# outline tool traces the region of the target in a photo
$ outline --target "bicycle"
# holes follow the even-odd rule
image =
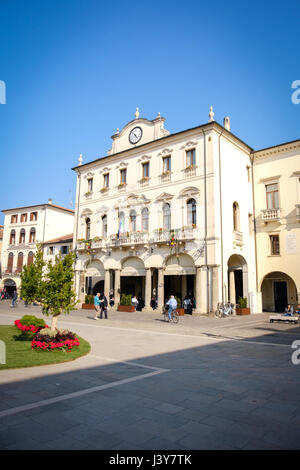
[[[171,320],[169,320],[168,312],[168,308],[165,308],[163,313],[164,315],[164,321],[169,322],[169,321],[173,321],[173,323],[178,323],[179,319],[179,315],[176,309],[171,312]]]
[[[217,304],[217,308],[215,312],[215,316],[218,318],[226,317],[231,316],[234,314],[234,304],[233,304],[229,302],[225,303],[220,302]]]

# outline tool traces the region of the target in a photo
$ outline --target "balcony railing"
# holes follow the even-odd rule
[[[300,204],[296,204],[296,216],[298,221],[300,221]]]
[[[105,241],[102,239],[98,239],[100,240],[90,240],[78,241],[77,244],[77,250],[80,251],[90,250],[90,249],[94,250],[101,249],[105,247]]]
[[[136,233],[129,233],[125,235],[121,235],[119,238],[116,236],[111,237],[108,241],[108,245],[111,246],[127,246],[139,244],[143,244],[148,242],[148,237],[149,237],[148,233],[138,232],[134,232]]]
[[[158,243],[161,242],[161,243],[166,242],[166,243],[170,242],[171,238],[174,238],[180,241],[189,240],[195,239],[197,235],[197,228],[195,227],[185,227],[187,228],[177,229],[171,229],[169,230],[159,229],[154,232],[154,242]]]
[[[262,219],[264,222],[280,220],[281,216],[279,207],[275,209],[266,209],[261,211],[262,213]]]
[[[193,166],[186,167],[184,170],[185,177],[187,178],[191,177],[196,176],[196,166],[192,165]]]
[[[166,183],[171,181],[171,172],[165,172],[160,175],[160,182],[162,183]]]

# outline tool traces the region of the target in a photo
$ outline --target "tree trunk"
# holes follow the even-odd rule
[[[51,330],[54,331],[56,327],[58,318],[58,315],[52,317]]]

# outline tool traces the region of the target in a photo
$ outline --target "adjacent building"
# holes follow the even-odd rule
[[[52,239],[61,235],[68,234],[73,231],[74,221],[74,211],[54,204],[50,198],[48,203],[44,204],[8,209],[1,211],[5,214],[4,223],[3,242],[1,259],[2,271],[1,288],[5,288],[10,292],[20,287],[20,276],[23,266],[31,264],[37,247],[37,243],[44,243],[48,240]]]

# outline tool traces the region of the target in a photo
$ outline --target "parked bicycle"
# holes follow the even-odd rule
[[[171,321],[175,322],[173,323],[178,323],[179,319],[179,315],[177,311],[178,310],[173,310],[171,314]],[[169,322],[168,309],[169,308],[165,308],[163,313],[164,315],[164,321]]]
[[[235,305],[229,302],[225,303],[220,302],[217,304],[217,308],[215,312],[215,316],[218,318],[232,316],[235,312]]]

